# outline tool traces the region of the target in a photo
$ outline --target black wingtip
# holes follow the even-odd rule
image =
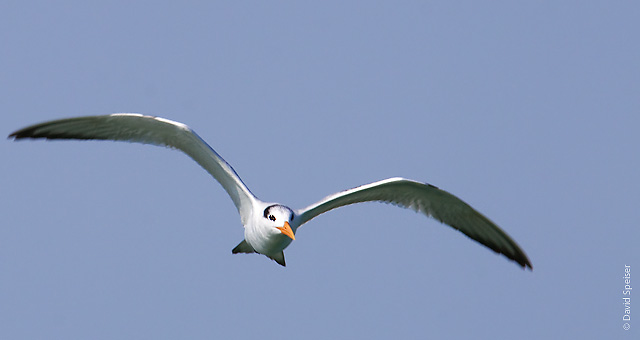
[[[521,266],[523,270],[527,270],[528,269],[533,272],[533,268],[531,263],[527,256],[523,253],[522,252],[516,257],[506,256],[508,257],[512,260],[519,264]],[[505,255],[507,254],[502,254]]]
[[[523,270],[526,270],[527,268],[531,271],[533,271],[533,267],[527,255],[519,248],[517,249],[519,250],[518,253],[517,261],[523,268]]]
[[[35,134],[35,129],[32,127],[29,127],[15,131],[8,136],[8,139],[19,140],[19,139],[30,138],[43,138],[46,136],[39,136]]]

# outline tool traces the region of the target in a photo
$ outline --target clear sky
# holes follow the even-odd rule
[[[633,296],[631,330],[623,331],[624,265],[631,265],[632,286],[640,295],[640,208],[640,136],[640,6],[637,1],[456,1],[286,1],[179,1],[173,2],[1,1],[0,6],[0,126],[5,135],[26,125],[63,117],[134,112],[165,117],[190,125],[234,167],[258,198],[300,208],[334,192],[389,177],[400,176],[430,183],[457,195],[496,222],[518,242],[532,260],[534,271],[527,271],[450,228],[411,211],[372,203],[342,208],[313,220],[298,231],[297,239],[286,250],[286,269],[263,256],[230,254],[243,237],[243,229],[231,199],[209,175],[183,154],[158,147],[106,142],[0,142],[0,339],[467,339],[639,339],[640,297]]]

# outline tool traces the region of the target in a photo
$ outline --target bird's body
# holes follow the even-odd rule
[[[391,178],[340,192],[329,196],[322,200],[303,209],[295,210],[281,204],[263,202],[253,195],[231,166],[194,132],[187,125],[162,118],[135,114],[112,114],[112,115],[80,117],[51,121],[27,127],[11,134],[16,139],[29,138],[99,140],[113,140],[165,146],[181,150],[197,162],[217,180],[230,196],[238,210],[244,228],[245,239],[233,249],[232,253],[260,253],[285,266],[283,250],[295,239],[295,234],[300,226],[319,215],[335,208],[360,202],[379,201],[412,209],[434,218],[456,229],[489,248],[510,258],[525,268],[531,268],[531,263],[519,246],[503,231],[487,218],[455,196],[434,186],[402,178]]]
[[[249,245],[242,247],[242,243],[232,250],[233,253],[247,253],[256,252],[264,255],[285,266],[283,250],[296,238],[294,236],[298,226],[294,222],[295,218],[294,212],[288,207],[278,204],[270,204],[258,201],[254,203],[253,215],[245,226],[245,241]]]

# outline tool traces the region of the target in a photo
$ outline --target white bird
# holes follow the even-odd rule
[[[401,178],[390,178],[333,194],[303,209],[295,210],[281,204],[263,202],[253,195],[231,166],[187,125],[163,118],[131,113],[121,113],[108,115],[80,117],[50,121],[26,127],[11,134],[14,139],[32,138],[124,141],[164,146],[181,150],[197,162],[219,182],[229,195],[237,208],[244,228],[244,240],[233,249],[231,253],[260,253],[285,266],[284,249],[292,242],[299,227],[319,215],[336,208],[360,202],[379,201],[418,211],[458,230],[474,240],[518,263],[522,267],[531,269],[532,265],[526,255],[510,237],[489,219],[455,196],[432,185]]]

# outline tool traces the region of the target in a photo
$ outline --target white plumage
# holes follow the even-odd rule
[[[319,215],[335,208],[360,202],[379,201],[418,211],[460,231],[472,239],[509,258],[525,268],[532,268],[530,261],[517,244],[494,223],[457,197],[432,185],[401,178],[392,178],[368,184],[333,194],[303,209],[295,210],[280,204],[263,202],[254,196],[231,166],[192,130],[184,124],[166,119],[138,114],[123,113],[109,115],[80,117],[50,121],[24,128],[11,134],[16,140],[26,138],[97,140],[113,140],[165,146],[181,150],[197,162],[218,181],[230,196],[238,210],[245,232],[245,239],[233,249],[233,253],[258,253],[263,254],[284,266],[285,262],[283,250],[295,239],[295,233],[300,226]]]

